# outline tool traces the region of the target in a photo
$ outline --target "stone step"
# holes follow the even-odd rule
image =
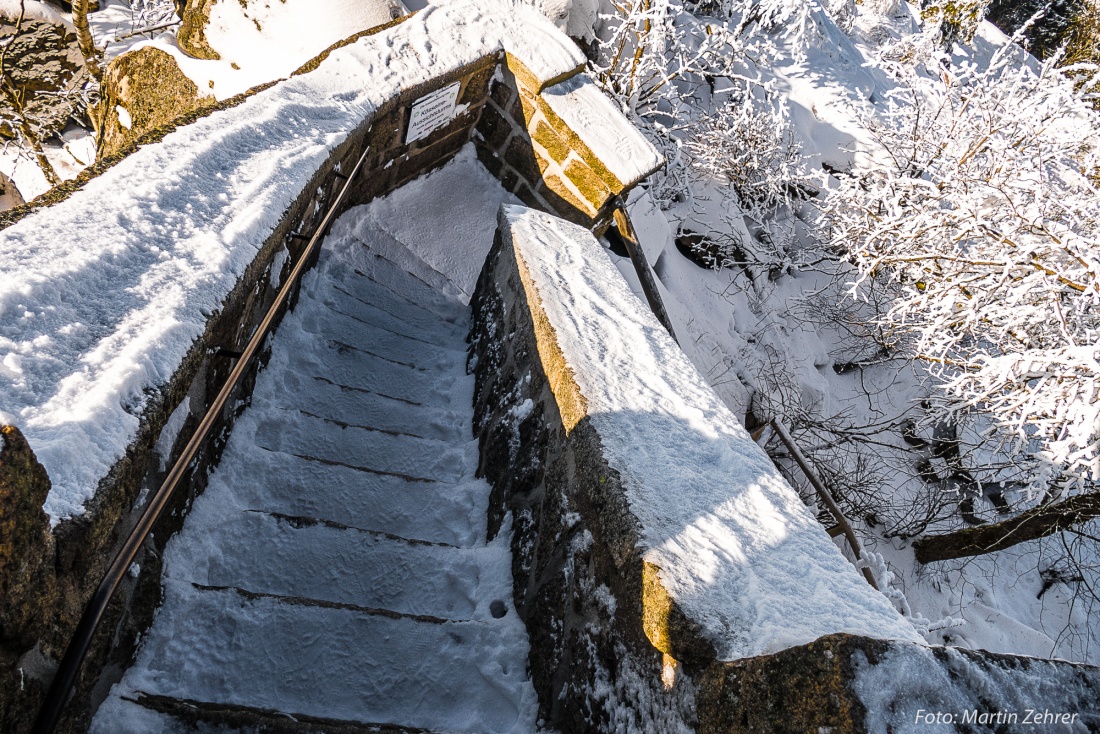
[[[353,282],[333,283],[328,291],[322,296],[318,296],[318,301],[336,310],[374,324],[412,335],[422,334],[445,335],[448,341],[463,342],[470,327],[465,319],[447,321],[431,311],[427,311],[409,299],[399,298],[390,290],[366,278],[359,278]]]
[[[326,381],[350,388],[367,391],[416,405],[451,410],[464,407],[466,398],[472,399],[472,386],[467,386],[464,362],[450,363],[447,367],[436,365],[431,371],[407,367],[392,359],[381,358],[366,350],[343,348],[326,341],[326,349],[300,353],[298,357],[280,361],[273,366],[280,370],[267,380],[263,390],[258,389],[256,397],[262,398],[270,394],[287,393],[304,408],[309,406],[310,397],[307,391]],[[283,404],[291,404],[284,397]]]
[[[470,479],[460,484],[412,482],[394,476],[374,474],[336,465],[306,461],[288,454],[263,452],[257,461],[256,448],[250,437],[235,431],[204,496],[225,496],[225,503],[196,502],[190,514],[195,515],[206,505],[217,505],[217,512],[254,509],[294,516],[306,516],[423,541],[445,543],[466,547],[484,541],[489,489],[483,480]],[[238,430],[245,427],[244,422],[258,415],[250,409],[242,417]]]
[[[253,440],[259,448],[290,454],[301,458],[357,468],[374,473],[393,474],[410,479],[434,482],[457,483],[474,474],[478,461],[477,443],[472,438],[460,444],[389,433],[349,424],[343,427],[302,412],[271,411],[255,424]]]
[[[305,376],[299,379],[285,381],[276,389],[265,390],[253,397],[252,406],[258,410],[269,409],[300,412],[336,424],[356,425],[428,439],[461,443],[470,439],[473,434],[471,414],[454,408],[426,405],[411,400],[396,398],[362,388],[343,385],[323,376]]]
[[[356,223],[351,226],[359,230],[353,235],[364,246],[345,256],[348,272],[369,277],[393,286],[397,290],[412,294],[419,302],[435,304],[447,303],[466,305],[465,295],[450,280],[409,250],[407,246],[379,227],[364,223]]]
[[[386,724],[370,724],[310,716],[299,713],[153,695],[140,691],[120,700],[127,712],[118,719],[135,722],[140,727],[129,731],[139,731],[143,734],[165,734],[182,730],[210,732],[262,732],[266,734],[443,734],[431,730]]]
[[[247,511],[208,519],[172,544],[167,557],[172,579],[210,586],[239,587],[262,593],[388,610],[403,614],[429,616],[452,620],[488,620],[511,606],[511,583],[500,571],[510,566],[508,547],[500,542],[470,549],[431,543],[302,516]]]
[[[336,311],[312,311],[301,316],[296,326],[302,332],[296,337],[291,337],[291,343],[300,339],[302,343],[311,343],[319,339],[326,342],[337,341],[375,354],[381,357],[412,365],[415,369],[433,369],[440,366],[465,365],[466,351],[464,340],[449,340],[442,342],[425,341],[421,335],[409,335],[368,323]]]
[[[498,620],[464,622],[435,621],[338,606],[321,606],[233,589],[203,589],[173,580],[165,580],[165,599],[128,680],[133,690],[159,696],[278,711],[294,711],[307,716],[448,731],[509,732],[518,722],[523,696],[531,695],[524,664],[527,643],[523,626],[513,612]]]

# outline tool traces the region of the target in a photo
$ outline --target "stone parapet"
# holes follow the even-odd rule
[[[523,260],[508,237],[499,232],[474,295],[471,364],[476,376],[474,425],[482,446],[479,472],[491,482],[489,534],[495,537],[505,522],[511,522],[515,606],[527,625],[531,643],[530,670],[540,702],[540,716],[552,725],[569,732],[632,731],[674,732],[691,730],[696,725],[693,683],[679,672],[680,662],[648,642],[646,627],[663,627],[667,639],[694,640],[683,617],[656,584],[644,559],[639,523],[631,512],[620,473],[608,465],[598,434],[589,421],[587,401],[578,387]],[[702,650],[702,658],[713,657],[713,650]]]
[[[600,233],[610,224],[615,197],[642,181],[664,164],[661,155],[579,68],[550,84],[537,83],[510,54],[507,63],[493,82],[490,98],[475,134],[480,160],[507,188],[530,206],[550,212]]]
[[[769,485],[770,462],[756,465],[750,438],[731,426],[710,387],[683,372],[693,370],[639,299],[630,294],[592,234],[546,215],[506,206],[473,299],[470,366],[476,377],[474,425],[481,447],[479,472],[492,483],[489,535],[511,527],[515,606],[528,628],[531,644],[529,664],[545,721],[569,732],[876,732],[913,730],[918,715],[957,715],[950,731],[1017,731],[979,725],[983,713],[1041,711],[1078,716],[1060,731],[1098,731],[1100,670],[1084,665],[923,645],[913,629],[848,564],[798,499],[783,505],[786,489]],[[695,454],[683,441],[686,426],[699,447]],[[721,459],[727,450],[742,452],[732,464]],[[788,559],[784,548],[804,542]],[[636,396],[655,391],[659,400]]]

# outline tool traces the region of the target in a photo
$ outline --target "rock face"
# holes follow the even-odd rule
[[[183,74],[174,58],[163,50],[153,47],[144,47],[118,57],[109,65],[105,75],[102,96],[103,114],[101,122],[100,156],[111,156],[146,133],[176,120],[189,112],[216,104],[213,96],[202,96],[196,84]]]
[[[55,572],[55,544],[42,506],[50,488],[49,478],[19,430],[12,426],[1,426],[0,431],[0,690],[14,692],[42,686],[37,680],[29,680],[25,670],[40,656],[37,645],[50,623],[50,610],[58,606],[58,590]],[[0,731],[25,731],[36,712],[31,704],[35,696],[0,696]]]
[[[200,59],[220,59],[218,52],[211,47],[205,36],[205,30],[210,18],[211,8],[218,0],[177,0],[177,11],[182,21],[177,37],[180,48],[190,56]]]
[[[12,139],[23,134],[18,120],[25,119],[33,134],[42,140],[60,131],[74,114],[83,114],[79,91],[87,80],[88,75],[74,29],[62,22],[39,18],[26,17],[21,21],[0,13],[0,46],[10,43],[5,53],[3,91],[0,95],[0,138]]]
[[[848,732],[932,730],[941,731],[1100,731],[1100,669],[1091,666],[948,647],[929,647],[837,633],[772,655],[712,665],[700,682],[698,695],[700,731],[708,734],[765,731],[788,734],[816,731]]]

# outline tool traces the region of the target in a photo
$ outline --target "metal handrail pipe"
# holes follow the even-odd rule
[[[161,515],[227,402],[270,332],[280,309],[289,301],[291,294],[307,267],[323,235],[370,151],[368,146],[362,154],[284,283],[199,425],[162,484],[153,496],[111,564],[99,586],[86,607],[60,663],[32,730],[36,734],[53,734],[65,704],[108,606],[146,539]]]

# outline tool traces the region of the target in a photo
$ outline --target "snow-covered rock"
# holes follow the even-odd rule
[[[11,179],[3,173],[0,173],[0,211],[8,210],[25,202],[19,190]]]
[[[21,14],[19,3],[8,0],[0,0],[0,45],[5,47],[4,76],[20,100],[15,109],[8,95],[0,95],[0,139],[24,138],[23,130],[18,130],[24,121],[37,138],[45,139],[60,131],[77,109],[80,89],[88,77],[85,63],[78,46],[75,28],[55,11],[41,3],[28,2]]]

